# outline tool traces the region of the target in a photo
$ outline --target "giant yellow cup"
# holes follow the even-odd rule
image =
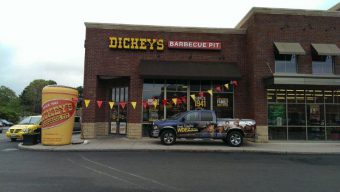
[[[76,109],[76,101],[78,97],[78,91],[75,89],[69,87],[53,85],[43,87],[42,94],[42,124],[41,128],[42,132],[42,136],[41,140],[43,145],[66,145],[71,143],[72,139],[72,134],[74,123],[74,118]]]

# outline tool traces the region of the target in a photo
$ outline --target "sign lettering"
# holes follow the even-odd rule
[[[221,42],[202,41],[175,41],[172,40],[168,41],[168,48],[177,49],[193,49],[210,50],[221,50]]]
[[[123,49],[142,50],[149,50],[154,51],[152,50],[163,51],[164,49],[164,40],[162,39],[141,38],[117,37],[111,36],[113,37],[109,37],[109,48],[112,49]]]

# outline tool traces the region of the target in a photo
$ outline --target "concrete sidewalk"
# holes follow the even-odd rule
[[[71,141],[75,144],[60,146],[45,146],[40,144],[29,146],[22,145],[22,143],[18,144],[20,149],[43,151],[128,151],[177,151],[200,152],[250,152],[263,153],[286,154],[340,154],[340,142],[278,142],[260,143],[246,142],[242,147],[229,147],[219,140],[201,140],[197,141],[189,140],[183,140],[179,139],[175,145],[169,146],[162,145],[159,139],[145,138],[134,140],[123,137],[105,137],[97,139],[85,140],[81,140],[79,135],[73,135],[73,140]]]

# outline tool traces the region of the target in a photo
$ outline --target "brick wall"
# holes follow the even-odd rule
[[[256,14],[246,22],[243,27],[247,27],[246,41],[247,57],[247,63],[249,68],[249,88],[251,97],[251,118],[256,119],[258,125],[267,125],[267,113],[266,90],[263,83],[263,78],[268,77],[272,75],[266,63],[268,63],[273,71],[275,71],[274,46],[272,42],[296,42],[300,43],[306,52],[306,55],[298,56],[298,73],[307,74],[311,74],[312,70],[311,43],[327,43],[336,44],[340,48],[340,20],[336,17],[314,16],[271,14]],[[340,66],[339,57],[336,57],[335,64],[335,72],[338,76],[340,73]]]
[[[89,98],[93,101],[88,108],[84,109],[83,122],[101,122],[106,120],[110,117],[108,110],[100,109],[96,106],[95,100],[110,100],[110,88],[114,84],[107,80],[102,80],[98,78],[99,75],[118,76],[124,76],[128,77],[129,91],[129,101],[137,101],[137,106],[135,110],[130,107],[128,109],[128,123],[140,123],[142,112],[142,91],[143,81],[139,76],[138,67],[141,60],[170,61],[195,61],[228,62],[235,63],[239,69],[243,77],[235,91],[235,116],[240,117],[249,118],[248,107],[251,103],[247,102],[248,90],[248,83],[246,71],[245,38],[245,34],[213,34],[191,33],[165,32],[143,31],[127,31],[107,29],[99,29],[87,28],[86,35],[85,54],[84,94],[84,98]],[[165,45],[167,40],[181,40],[216,41],[222,41],[222,50],[218,51],[190,50],[178,50],[174,49],[170,50],[165,47],[165,51],[150,51],[109,49],[109,36],[124,37],[140,37],[161,38],[165,40]]]

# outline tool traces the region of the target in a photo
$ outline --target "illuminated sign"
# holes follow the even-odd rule
[[[168,48],[175,49],[194,49],[211,50],[221,50],[221,42],[203,41],[175,41],[172,40],[168,41]]]
[[[119,37],[115,37],[111,36],[113,37],[109,37],[109,48],[112,49],[123,49],[142,50],[152,50],[163,51],[164,49],[164,40],[162,39],[141,38]]]

